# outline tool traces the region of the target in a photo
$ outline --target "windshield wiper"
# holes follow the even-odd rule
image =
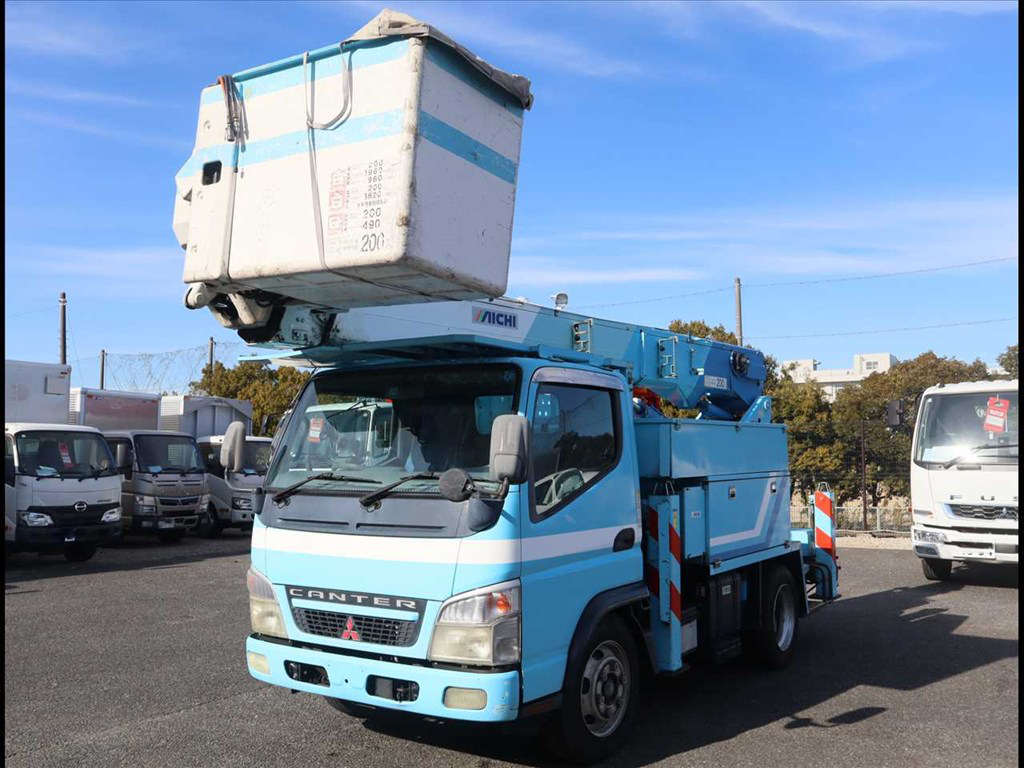
[[[423,472],[402,477],[394,482],[374,491],[360,497],[359,502],[364,508],[368,509],[400,486],[407,482],[423,479],[439,479],[439,474],[435,472]]]
[[[333,470],[308,477],[276,493],[272,498],[273,502],[279,504],[300,491],[303,486],[310,482],[318,480],[332,480],[342,482],[355,482],[375,484],[379,484],[381,481],[353,476],[335,474]]]
[[[977,451],[989,449],[1017,448],[1019,444],[998,444],[986,443],[971,448],[967,452],[948,461],[943,464],[943,468],[947,469],[957,464],[972,455]]]

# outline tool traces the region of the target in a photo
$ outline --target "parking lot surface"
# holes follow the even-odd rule
[[[317,697],[259,685],[246,672],[244,650],[248,619],[244,577],[248,562],[248,537],[230,531],[220,540],[189,539],[174,547],[139,538],[101,552],[88,564],[70,564],[59,558],[22,555],[10,559],[5,572],[5,763],[10,766],[450,766],[544,765],[550,763],[531,728],[517,726],[510,734],[495,728],[401,720],[363,721],[338,714]],[[796,661],[783,671],[766,672],[737,661],[717,668],[699,668],[673,681],[649,684],[644,692],[636,728],[624,751],[606,765],[636,768],[643,766],[1015,766],[1018,762],[1018,596],[1016,567],[959,566],[948,584],[926,582],[911,552],[852,548],[841,552],[843,598],[802,622]]]

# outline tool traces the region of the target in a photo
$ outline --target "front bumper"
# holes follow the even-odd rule
[[[519,712],[520,676],[518,670],[491,673],[457,670],[398,663],[353,656],[331,651],[291,646],[287,641],[273,642],[250,635],[245,650],[265,656],[270,670],[269,675],[256,671],[249,664],[249,672],[256,680],[287,688],[381,708],[440,718],[482,722],[503,722],[515,720]],[[368,690],[370,676],[414,682],[419,687],[415,701],[400,701],[371,694]],[[487,696],[485,708],[477,710],[449,708],[444,704],[445,690],[450,687],[484,690]],[[326,669],[329,685],[319,685],[296,681],[286,673],[286,662],[313,665]]]
[[[920,557],[946,560],[973,561],[1003,563],[1018,563],[1018,531],[1008,530],[1004,533],[980,530],[960,529],[933,526],[913,525],[912,530],[912,540],[915,553]],[[923,537],[940,533],[946,537],[946,542],[926,541]]]
[[[163,514],[155,516],[137,516],[132,517],[131,530],[135,532],[156,533],[168,531],[185,531],[194,529],[198,523],[198,512],[194,510],[190,512],[177,512],[173,514]]]
[[[122,534],[122,523],[116,522],[82,526],[47,526],[31,527],[19,525],[16,531],[16,543],[19,549],[33,551],[62,551],[68,544],[102,544],[110,541]]]

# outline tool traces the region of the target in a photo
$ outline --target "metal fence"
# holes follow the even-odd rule
[[[909,535],[912,522],[910,507],[869,507],[867,511],[867,524],[865,528],[863,508],[861,505],[846,505],[837,507],[835,511],[835,522],[838,532],[867,532],[879,535]],[[791,522],[794,527],[813,527],[813,507],[792,507],[791,512]]]

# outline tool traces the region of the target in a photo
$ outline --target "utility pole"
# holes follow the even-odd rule
[[[743,346],[742,306],[741,299],[741,280],[737,276],[734,281],[735,293],[736,325],[736,334],[739,346]]]
[[[106,353],[105,349],[102,349],[100,355],[99,380],[99,387],[102,391],[105,387],[105,375]]]
[[[861,440],[861,469],[862,511],[864,530],[868,531],[868,510],[867,493],[866,460],[866,444],[865,421],[861,420],[860,424]]]
[[[215,342],[213,337],[210,337],[208,347],[208,367],[209,375],[213,375],[214,358]]]
[[[60,364],[65,365],[67,361],[66,316],[66,293],[62,291],[60,294],[59,303],[60,320],[59,325],[59,334]]]

